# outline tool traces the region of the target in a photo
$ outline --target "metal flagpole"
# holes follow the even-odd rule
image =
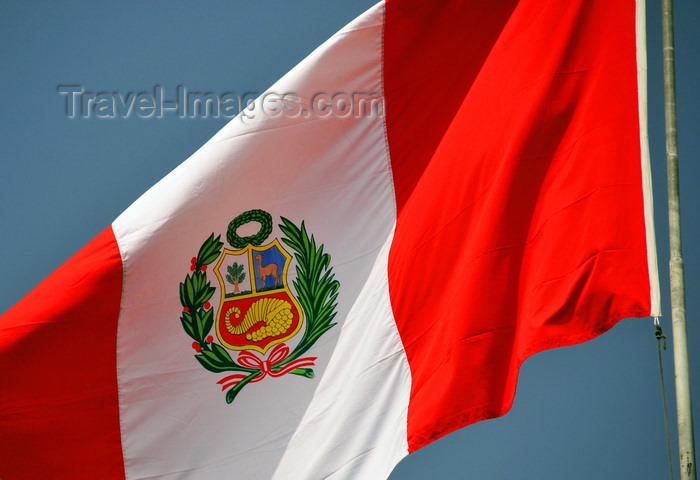
[[[662,0],[662,20],[664,80],[668,197],[670,250],[670,278],[676,395],[680,465],[680,480],[696,480],[696,473],[693,426],[688,359],[685,299],[684,272],[681,247],[679,176],[677,145],[675,74],[673,19],[673,0]]]

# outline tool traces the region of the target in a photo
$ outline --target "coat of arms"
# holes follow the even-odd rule
[[[185,332],[192,338],[195,357],[204,368],[215,373],[234,372],[217,381],[226,392],[226,402],[231,403],[244,385],[293,373],[310,379],[314,377],[313,367],[316,357],[302,357],[324,333],[334,326],[335,308],[339,285],[332,272],[329,255],[323,252],[323,245],[317,247],[313,235],[309,236],[303,221],[300,227],[282,217],[279,227],[285,236],[265,244],[272,231],[272,216],[263,210],[249,210],[232,220],[227,231],[228,248],[212,233],[191,261],[190,272],[180,286],[180,300],[183,308],[181,320]],[[257,234],[241,238],[236,230],[251,221],[261,226]],[[214,272],[219,288],[219,306],[213,306],[209,301],[217,290],[206,275],[208,270]],[[296,295],[292,291],[287,279],[294,261],[296,277],[292,282]],[[301,333],[301,337],[293,350],[285,343]],[[238,352],[235,361],[230,352]]]

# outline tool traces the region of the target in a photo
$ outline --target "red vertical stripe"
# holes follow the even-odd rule
[[[648,315],[650,302],[641,183],[635,47],[635,2],[631,0],[599,1],[529,0],[520,2],[456,2],[388,1],[385,32],[385,81],[387,126],[398,208],[397,226],[389,261],[389,285],[394,314],[409,361],[413,380],[408,416],[409,450],[414,450],[465,424],[504,414],[511,406],[520,363],[539,350],[585,341],[610,328],[620,318]]]
[[[24,479],[103,479],[124,478],[120,433],[116,365],[116,338],[122,286],[122,267],[119,249],[111,228],[107,228],[0,318],[0,363],[2,370],[0,381],[0,478],[9,480]]]

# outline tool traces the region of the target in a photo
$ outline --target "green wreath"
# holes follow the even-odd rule
[[[272,231],[272,216],[267,212],[257,209],[244,212],[231,221],[228,227],[227,234],[227,239],[230,245],[238,250],[244,248],[249,244],[257,246],[261,245],[268,237]],[[237,233],[237,229],[241,226],[250,222],[258,222],[261,226],[260,230],[254,235],[244,237],[240,237]]]
[[[330,264],[331,256],[323,251],[323,245],[317,248],[313,235],[308,235],[303,221],[299,228],[283,216],[279,228],[286,236],[281,240],[293,250],[298,264],[296,268],[297,278],[292,282],[306,318],[305,330],[296,348],[287,356],[272,366],[272,371],[278,371],[285,365],[297,359],[310,349],[319,338],[337,323],[331,323],[336,314],[337,298],[340,283],[334,278]],[[191,272],[180,285],[180,299],[183,309],[180,319],[185,333],[193,339],[192,347],[196,350],[195,357],[204,368],[215,373],[231,371],[244,373],[246,377],[226,392],[226,402],[231,403],[244,386],[263,373],[260,369],[244,367],[232,359],[228,351],[215,342],[210,332],[214,324],[214,311],[209,301],[216,290],[207,279],[206,269],[221,255],[223,244],[213,233],[202,245],[196,257],[191,258]],[[288,373],[311,378],[315,377],[312,368],[296,368]],[[229,227],[229,235],[233,224],[246,214],[261,212],[271,219],[269,214],[260,210],[252,210],[235,218]]]

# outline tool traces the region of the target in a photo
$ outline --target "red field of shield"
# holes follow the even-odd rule
[[[221,342],[230,349],[239,350],[251,349],[265,353],[270,347],[287,340],[296,334],[300,327],[301,316],[295,303],[286,291],[282,290],[262,295],[248,296],[224,301],[219,313],[218,324],[218,330]],[[290,310],[292,316],[290,326],[283,328],[277,328],[277,332],[272,332],[270,326],[276,315],[276,310],[266,311],[264,307],[269,304],[274,304],[279,312],[281,306],[282,312],[288,315]],[[251,310],[251,305],[263,301],[257,308]],[[232,333],[230,327],[234,327],[233,330],[243,330],[242,333]],[[274,301],[267,301],[263,299],[278,299],[284,302]],[[256,339],[256,331],[258,336],[265,335],[263,339]]]

